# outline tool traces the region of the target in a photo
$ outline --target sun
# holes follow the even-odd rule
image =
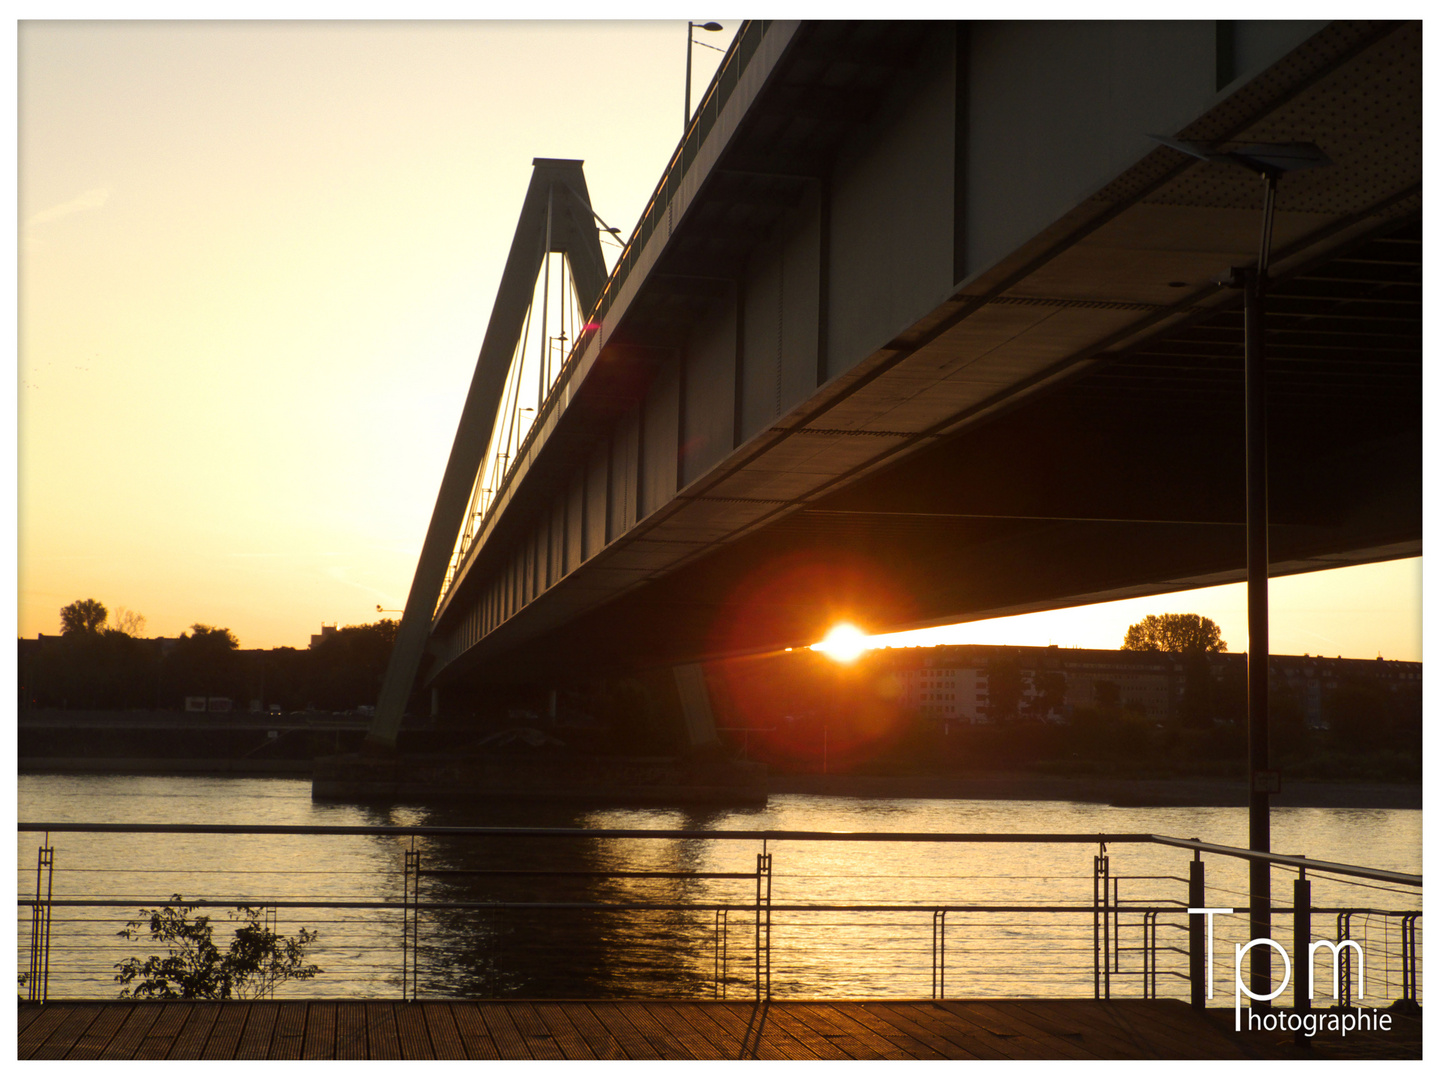
[[[869,639],[860,629],[849,623],[840,623],[831,628],[822,642],[810,646],[814,650],[824,652],[834,660],[844,663],[851,663],[870,648]]]

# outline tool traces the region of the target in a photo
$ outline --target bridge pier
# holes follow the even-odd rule
[[[693,749],[718,745],[718,737],[710,695],[701,663],[674,666],[673,676],[679,696],[685,736],[688,748]]]

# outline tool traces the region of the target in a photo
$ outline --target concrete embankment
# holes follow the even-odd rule
[[[215,714],[157,710],[46,710],[21,711],[17,728],[17,765],[21,771],[75,771],[149,774],[162,773],[228,773],[248,775],[310,775],[315,757],[357,749],[368,725],[364,718],[308,714],[281,716],[244,713]]]

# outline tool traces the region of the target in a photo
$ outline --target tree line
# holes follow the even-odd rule
[[[229,698],[240,711],[259,701],[261,709],[345,711],[376,703],[398,625],[391,619],[340,628],[309,649],[244,650],[230,629],[196,622],[176,639],[143,638],[144,617],[120,607],[114,614],[93,597],[67,605],[60,610],[61,636],[20,641],[19,686],[21,708],[136,709],[182,709],[188,697]]]

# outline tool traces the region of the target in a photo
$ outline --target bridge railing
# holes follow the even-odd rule
[[[502,496],[520,462],[524,460],[533,441],[545,430],[544,419],[554,410],[559,395],[605,321],[646,246],[673,202],[706,140],[774,22],[767,20],[747,20],[741,25],[636,224],[591,311],[587,315],[526,434],[496,484],[476,534],[482,533],[491,516],[503,503]],[[449,574],[452,580],[464,558],[462,552]]]
[[[168,945],[119,934],[143,912],[188,907],[190,921],[209,916],[223,952],[235,908],[259,909],[266,925],[283,938],[318,930],[307,957],[322,969],[314,979],[268,990],[290,997],[689,998],[728,997],[1173,997],[1224,1007],[1233,1001],[1235,947],[1246,935],[1248,860],[1260,857],[1305,887],[1275,890],[1273,937],[1288,949],[1295,974],[1279,1003],[1296,1005],[1308,943],[1355,941],[1317,969],[1314,1002],[1372,1006],[1421,1001],[1420,877],[1147,834],[999,834],[323,826],[20,824],[21,835],[42,837],[33,861],[20,849],[17,952],[23,992],[32,1000],[114,997],[117,966],[129,957],[166,956]],[[1192,907],[1227,909],[1206,928]]]

